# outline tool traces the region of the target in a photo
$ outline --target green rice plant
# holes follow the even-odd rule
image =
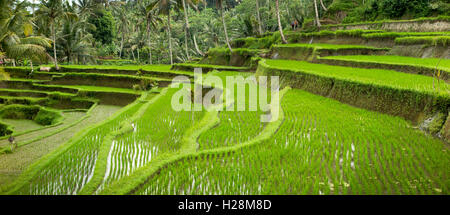
[[[180,89],[176,88],[169,88],[167,93],[147,108],[140,118],[131,124],[133,131],[119,136],[113,140],[107,160],[106,172],[102,183],[96,192],[101,192],[104,187],[121,178],[130,175],[137,169],[147,164],[153,160],[158,156],[162,154],[176,152],[180,150],[184,133],[188,129],[197,121],[203,117],[204,111],[175,111],[171,106],[171,102],[172,96]]]
[[[211,71],[214,70],[225,70],[229,71],[240,70],[245,70],[249,68],[245,67],[238,67],[232,66],[214,65],[208,64],[190,63],[180,63],[176,64],[173,64],[175,65],[171,68],[176,70],[179,68],[192,68],[192,71],[194,67],[195,68],[210,69]]]
[[[53,65],[43,65],[43,66],[52,68],[51,72],[34,72],[34,74],[50,75],[54,75],[63,74],[68,72],[76,73],[74,72],[89,73],[96,73],[113,74],[136,75],[139,70],[144,75],[158,75],[162,76],[171,75],[192,75],[192,73],[187,71],[177,71],[171,70],[171,65],[158,65],[153,65],[61,65],[59,71],[54,70]],[[6,71],[14,71],[17,73],[23,73],[26,75],[31,71],[31,67],[6,67]]]
[[[232,47],[237,48],[259,49],[269,49],[273,42],[272,40],[272,36],[264,36],[266,37],[257,38],[251,37],[243,38],[239,38],[232,41]]]
[[[358,29],[355,29],[351,30],[342,30],[332,31],[326,30],[314,32],[306,33],[302,33],[290,31],[286,32],[286,36],[289,43],[298,43],[302,41],[316,37],[319,38],[329,38],[331,39],[343,37],[360,37],[364,34],[374,33],[378,33],[385,32],[382,30],[368,30]],[[274,42],[273,45],[277,45]]]
[[[398,45],[415,45],[419,44],[420,45],[441,46],[448,46],[450,43],[450,36],[417,36],[413,37],[404,37],[396,38],[394,42]]]
[[[201,134],[198,140],[199,144],[199,149],[210,149],[240,144],[250,140],[261,133],[266,123],[262,123],[260,120],[262,114],[264,114],[264,112],[258,105],[257,110],[250,110],[249,106],[250,88],[255,88],[258,92],[264,89],[256,83],[251,82],[247,84],[243,81],[234,85],[234,90],[233,101],[225,103],[231,103],[233,106],[233,111],[227,111],[226,108],[219,112],[220,124]],[[235,77],[238,75],[247,78],[251,77],[249,73],[227,72],[213,74],[223,79],[224,86],[227,82],[225,77]],[[243,97],[238,97],[238,85],[245,85],[245,92]],[[245,103],[245,110],[237,111],[238,107],[238,102]],[[267,95],[270,96],[270,91]],[[243,99],[239,101],[238,99]]]
[[[362,35],[371,34],[382,33],[385,31],[381,30],[368,30],[358,29],[355,29],[351,30],[336,30],[335,33],[337,37],[347,36],[354,37],[365,37]]]
[[[97,62],[98,63],[102,65],[127,65],[135,63],[131,60],[115,59],[98,59]]]
[[[268,140],[256,145],[229,153],[207,153],[173,162],[154,175],[134,193],[155,195],[176,194],[318,194],[448,194],[449,183],[447,177],[450,167],[449,151],[443,143],[416,130],[405,121],[399,118],[355,108],[335,101],[299,90],[292,90],[283,97],[282,105],[285,118],[276,134]]]
[[[278,59],[302,60],[313,61],[320,57],[340,55],[361,55],[384,54],[391,49],[387,48],[378,48],[369,46],[353,45],[322,44],[320,43],[307,44],[303,43],[294,43],[292,44],[287,44],[273,45],[271,50],[272,56]]]

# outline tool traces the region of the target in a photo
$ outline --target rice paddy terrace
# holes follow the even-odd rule
[[[30,68],[4,68],[4,78],[0,82],[0,135],[0,194],[136,194],[381,194],[449,194],[450,152],[450,96],[449,75],[450,69],[449,32],[389,32],[382,30],[363,30],[355,29],[306,33],[286,32],[289,44],[281,44],[279,34],[275,33],[256,38],[246,38],[233,41],[233,50],[222,48],[211,49],[201,61],[173,65],[111,66],[68,65],[56,70],[31,72]],[[172,99],[181,89],[170,84],[173,78],[182,74],[194,82],[194,68],[203,68],[203,80],[195,79],[194,85],[214,86],[208,77],[218,77],[224,84],[228,81],[227,77],[280,76],[280,97],[271,96],[267,109],[250,110],[247,105],[244,111],[230,111],[207,108],[176,111],[171,106]],[[244,96],[224,93],[239,86],[233,85],[221,89],[223,101],[218,107],[235,107],[241,100],[249,104],[250,88],[255,87],[259,92],[267,89],[255,82],[237,82],[246,86]],[[19,146],[11,152],[7,139],[12,133]],[[273,116],[277,113],[279,118],[270,122],[260,122],[261,115]]]

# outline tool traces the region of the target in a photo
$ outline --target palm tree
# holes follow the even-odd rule
[[[65,55],[68,62],[73,63],[76,59],[77,63],[82,56],[83,62],[87,58],[92,58],[91,53],[95,52],[94,51],[91,45],[94,39],[92,34],[83,32],[83,26],[90,25],[84,20],[73,21],[68,19],[64,24],[62,29],[61,34],[58,38],[58,44],[61,44],[61,49]]]
[[[224,16],[223,7],[223,0],[216,0],[216,4],[220,11],[220,13],[221,17],[224,30],[225,35],[226,43],[230,51],[231,52],[232,52],[232,48],[229,41],[227,29],[225,20]]]
[[[146,25],[145,23],[146,29],[147,44],[149,51],[149,64],[153,64],[152,60],[151,41],[151,30],[152,28],[155,29],[158,23],[163,21],[157,16],[157,10],[153,9],[149,11],[147,11],[144,7],[143,10],[145,17]]]
[[[88,17],[94,14],[94,8],[95,6],[93,1],[91,0],[76,0],[78,1],[73,3],[78,7],[80,17]]]
[[[189,28],[189,22],[188,13],[189,5],[195,6],[194,7],[202,2],[203,3],[206,1],[204,0],[182,0],[183,9],[184,13],[185,21],[185,50],[187,59],[190,60],[188,45],[188,38],[190,33]],[[194,37],[195,39],[195,34]]]
[[[113,10],[114,16],[118,17],[118,30],[121,34],[121,38],[119,54],[119,58],[122,58],[123,51],[126,38],[125,39],[126,34],[128,34],[129,25],[131,24],[129,18],[125,12],[125,9],[122,7],[113,7]]]
[[[219,42],[219,36],[221,32],[219,23],[217,23],[216,19],[210,19],[203,23],[204,29],[203,33],[204,32],[206,32],[207,39],[206,37],[205,41],[209,47],[217,47]]]
[[[173,64],[173,50],[172,45],[171,24],[171,10],[174,9],[179,9],[175,6],[177,6],[177,1],[173,0],[155,0],[147,6],[147,11],[150,11],[154,9],[158,8],[158,14],[161,15],[167,15],[167,29],[168,31],[169,49],[170,63]]]
[[[319,18],[319,14],[317,4],[317,0],[314,0],[315,16],[317,27],[320,28],[321,26],[321,24]]]
[[[50,40],[44,37],[31,36],[33,28],[32,27],[32,20],[28,18],[28,13],[26,9],[26,1],[17,4],[12,0],[0,0],[1,7],[0,10],[0,52],[4,51],[9,58],[16,59],[24,58],[30,60],[31,66],[33,72],[33,60],[43,60],[49,57],[44,47],[50,47]]]
[[[65,11],[62,0],[43,0],[38,11],[36,11],[38,18],[47,20],[48,24],[50,25],[53,43],[54,61],[55,66],[56,70],[59,70],[58,63],[57,64],[56,40],[56,27],[58,19],[62,17],[67,17],[65,18],[72,17],[70,18],[76,17],[76,15]]]
[[[286,40],[284,35],[283,33],[283,29],[281,23],[279,8],[279,0],[276,0],[276,12],[277,16],[278,26],[282,41],[285,44],[287,44],[287,40]]]

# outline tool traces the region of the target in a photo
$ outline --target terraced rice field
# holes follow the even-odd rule
[[[104,186],[123,177],[131,174],[137,169],[147,164],[152,161],[157,157],[169,153],[174,153],[180,151],[183,146],[182,138],[187,129],[191,127],[194,123],[202,118],[204,112],[188,111],[183,111],[177,112],[172,109],[170,101],[173,95],[178,89],[168,89],[168,93],[147,108],[139,119],[132,123],[132,131],[119,136],[113,140],[108,153],[106,171],[102,184],[98,192],[100,192]]]
[[[234,95],[231,97],[232,101],[229,105],[233,107],[232,111],[227,111],[226,107],[225,109],[219,112],[219,117],[220,123],[216,126],[200,135],[198,141],[200,150],[207,149],[214,149],[214,148],[230,146],[240,144],[250,140],[260,134],[267,123],[260,122],[261,115],[265,112],[258,106],[256,111],[251,111],[249,99],[250,97],[250,88],[253,87],[258,90],[263,90],[255,83],[249,83],[252,85],[245,85],[245,95],[244,99],[239,101],[238,94],[238,85],[242,84],[243,86],[247,82],[239,82],[234,85]],[[229,76],[233,77],[240,76],[248,78],[252,75],[248,73],[228,72],[221,72],[221,73],[212,74],[221,77],[225,84],[227,84],[226,77]],[[245,105],[245,109],[241,111],[237,111],[239,102]],[[268,102],[270,102],[270,98],[268,98]],[[268,95],[270,95],[269,91]]]
[[[438,93],[444,96],[449,96],[450,89],[450,85],[444,82],[437,83],[434,79],[430,77],[419,75],[402,73],[391,70],[371,69],[366,69],[347,67],[318,64],[311,63],[304,61],[280,60],[271,60],[267,59],[262,62],[271,68],[284,70],[283,69],[327,77],[352,81],[359,83],[365,83],[375,85],[388,86],[388,87],[426,92],[433,93]],[[439,86],[440,92],[436,92],[437,87]],[[436,82],[435,84],[436,88],[433,88],[433,82]]]
[[[125,121],[135,113],[143,104],[137,103],[115,117],[107,123],[96,127],[86,133],[80,135],[81,138],[76,138],[73,144],[49,161],[48,164],[41,169],[38,174],[34,175],[27,185],[26,184],[17,191],[18,194],[48,195],[71,194],[75,194],[80,191],[83,187],[91,178],[100,147],[103,142],[105,137],[111,132],[118,130],[121,122]]]
[[[273,138],[249,148],[231,153],[214,153],[182,160],[168,166],[155,175],[139,190],[134,194],[439,194],[448,193],[448,182],[447,177],[450,163],[448,147],[444,146],[441,142],[427,136],[410,127],[406,121],[398,118],[354,108],[323,97],[317,96],[298,90],[292,90],[283,97],[282,107],[285,114],[285,119]]]

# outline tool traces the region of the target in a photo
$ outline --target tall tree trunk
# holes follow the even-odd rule
[[[53,43],[54,59],[54,63],[56,71],[57,70],[59,70],[58,64],[57,61],[56,44],[56,39],[55,24],[53,20],[51,28],[52,29]]]
[[[188,8],[186,6],[185,0],[182,0],[183,8],[184,8],[185,24],[185,50],[187,59],[190,60],[190,57],[188,47],[188,40],[189,28],[188,11],[187,12]]]
[[[124,32],[122,28],[122,34],[121,43],[120,47],[121,45],[120,49],[119,56],[120,59],[122,56],[123,51],[124,39]]]
[[[323,0],[320,0],[320,3],[324,11],[328,11],[328,10],[324,5]],[[364,0],[363,3],[364,5]]]
[[[260,15],[259,6],[259,2],[260,1],[256,0],[256,8],[257,16],[258,26],[259,34],[262,35],[263,33],[262,27],[262,23]]]
[[[221,0],[219,4],[220,9],[221,17],[223,25],[225,36],[226,42],[228,47],[230,51],[231,52],[232,52],[232,48],[229,41],[227,30],[226,23],[225,21],[223,7],[222,2]]]
[[[148,21],[147,24],[147,40],[149,52],[149,64],[152,64],[152,58],[151,45],[151,41],[150,34],[151,36],[150,29],[150,25]]]
[[[319,29],[321,26],[319,18],[319,14],[317,4],[317,0],[314,0],[315,15],[316,19],[316,23]]]
[[[285,38],[283,33],[283,29],[281,23],[279,8],[279,0],[276,0],[276,12],[277,16],[278,26],[282,41],[282,43],[287,44],[287,42]]]
[[[170,20],[171,22],[170,14],[170,10],[169,8],[168,17],[168,30],[169,48],[170,62],[172,66],[173,64],[172,48],[171,33],[171,29]]]

